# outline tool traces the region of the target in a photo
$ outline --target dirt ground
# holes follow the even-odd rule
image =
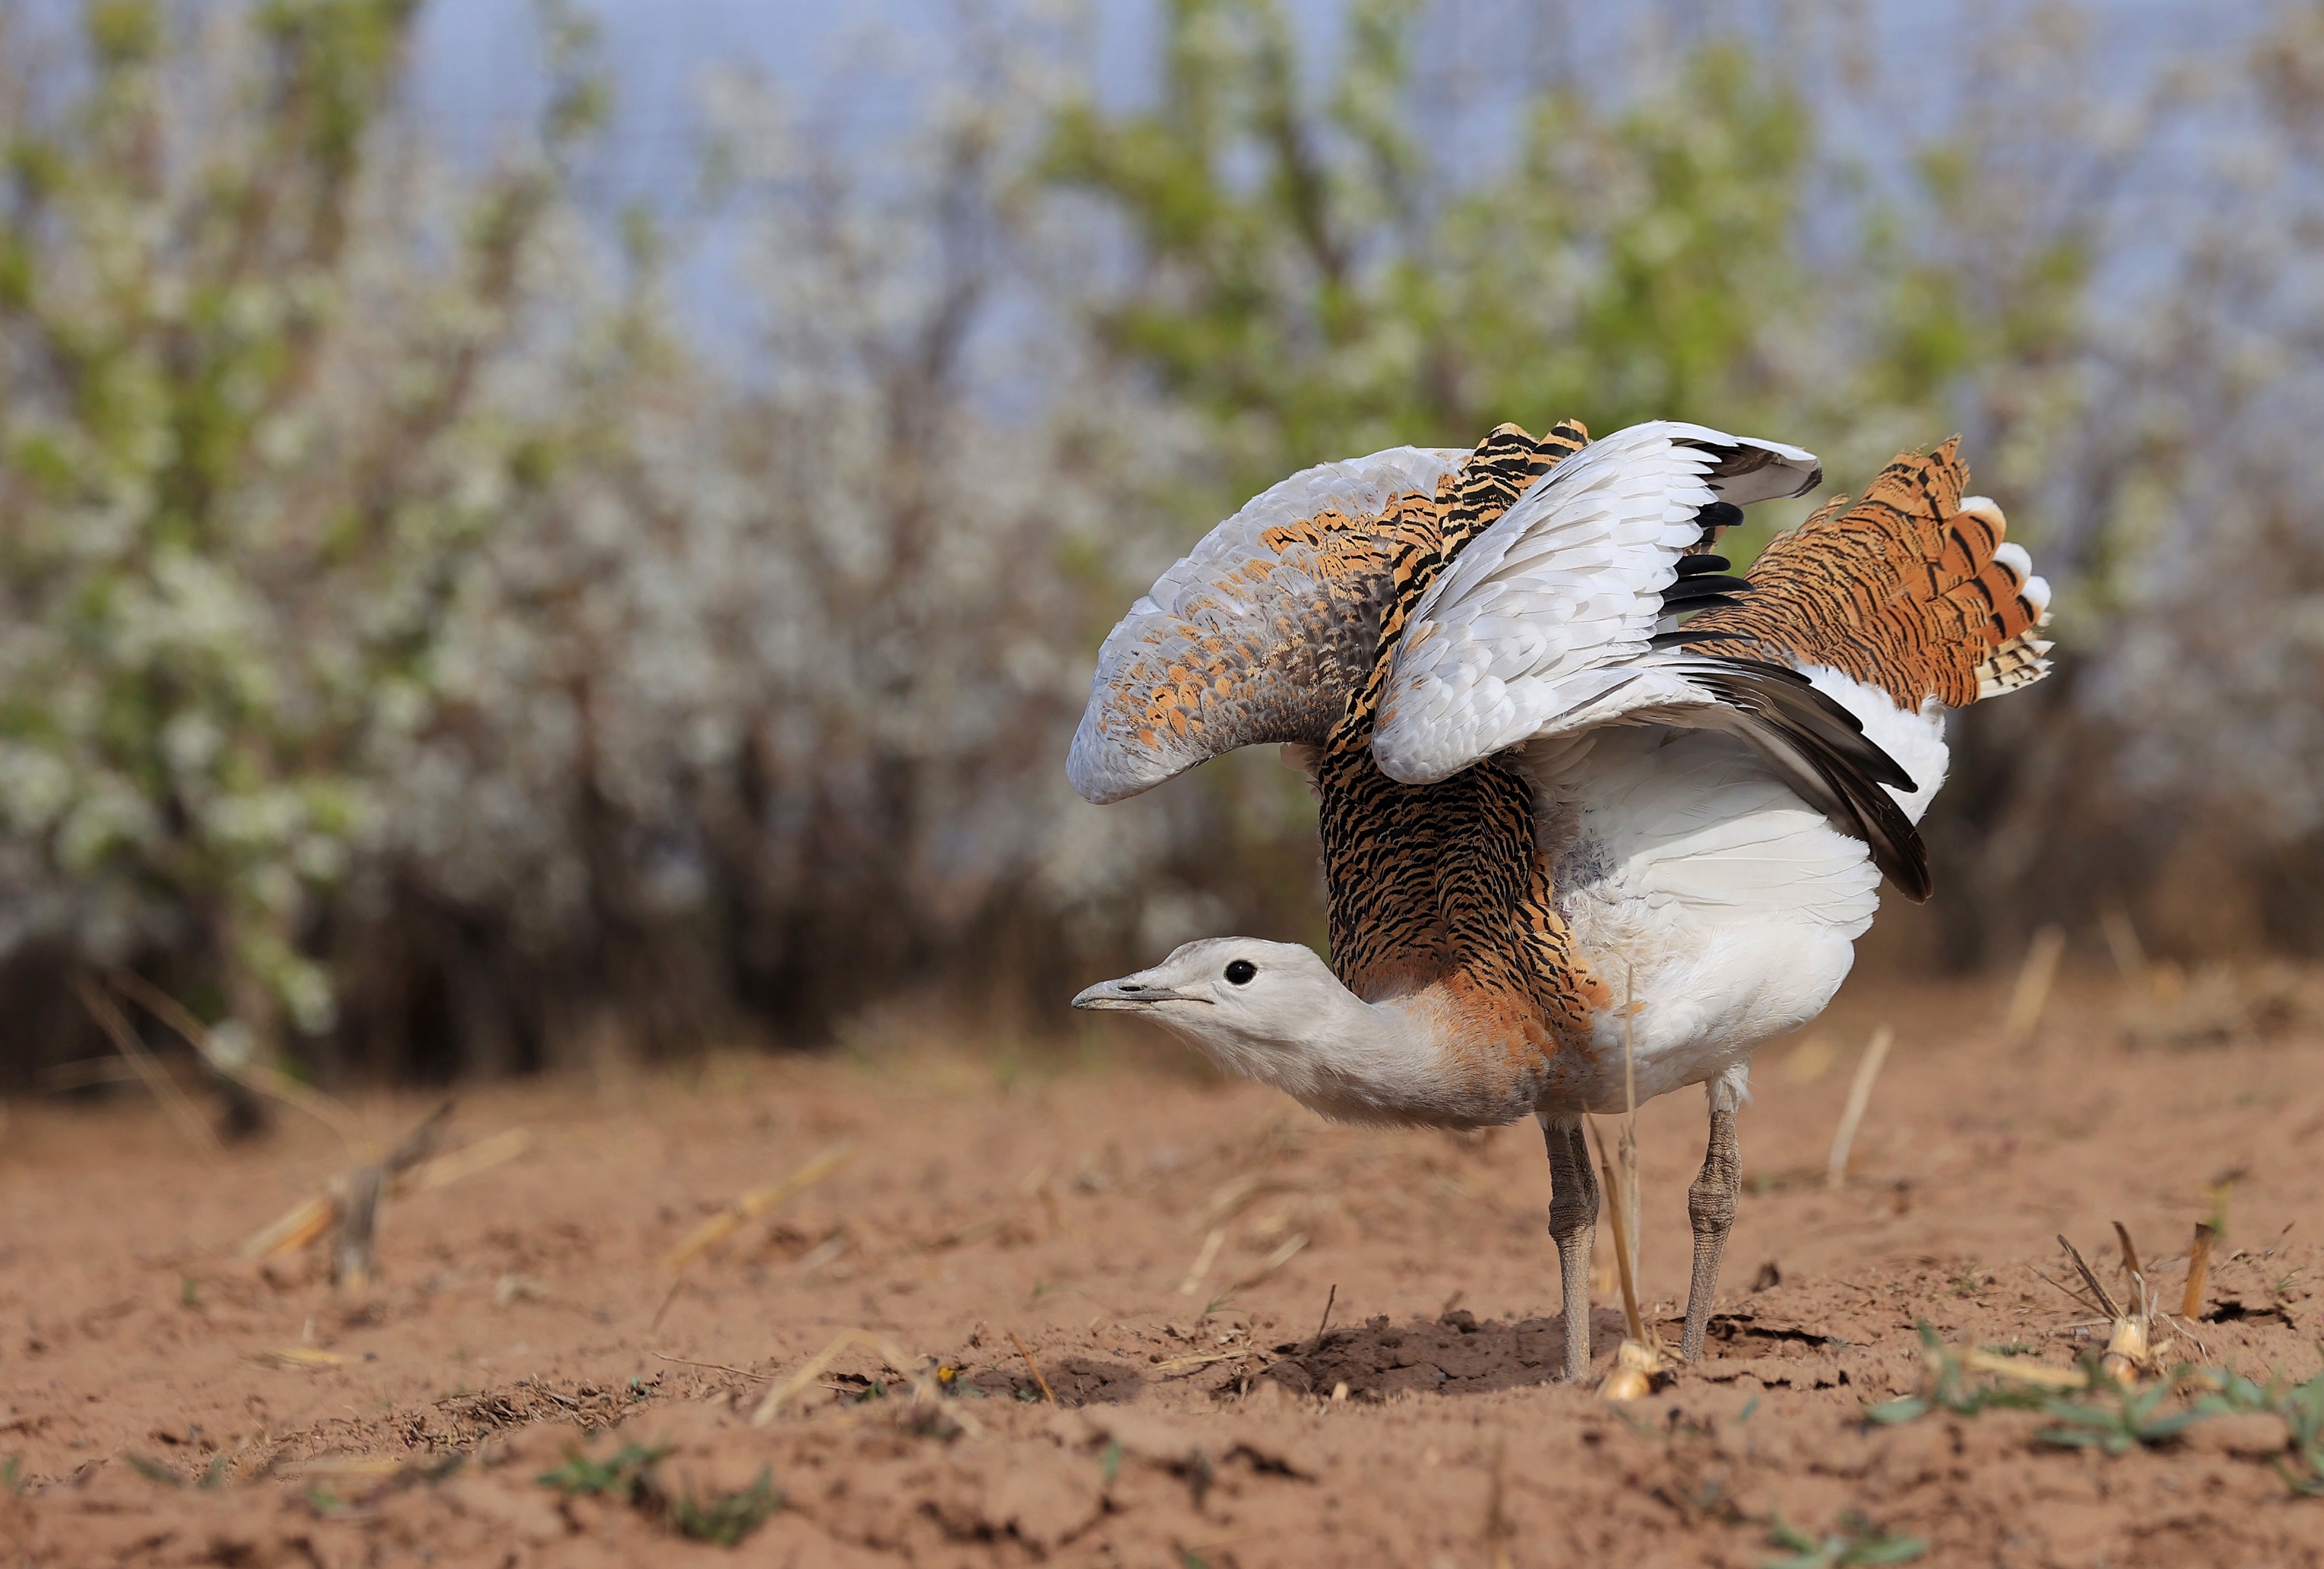
[[[1923,1322],[1944,1344],[2068,1370],[2107,1329],[2042,1277],[2071,1279],[2053,1235],[2074,1238],[2111,1291],[2126,1292],[2109,1223],[2126,1224],[2174,1308],[2195,1221],[2226,1222],[2202,1322],[2179,1331],[2169,1359],[2305,1380],[2319,1371],[2319,1221],[2307,1211],[2324,1179],[2324,1005],[2309,976],[2203,978],[2135,1001],[2109,977],[2062,983],[2032,1045],[2004,1044],[1999,988],[1852,988],[1812,1031],[1763,1050],[1742,1131],[1747,1185],[1706,1359],[1631,1405],[1549,1382],[1560,1334],[1544,1158],[1530,1124],[1470,1137],[1329,1127],[1268,1090],[1209,1079],[1158,1040],[1101,1033],[1061,1052],[963,1054],[870,1030],[845,1054],[813,1060],[727,1055],[673,1074],[483,1091],[461,1097],[452,1145],[521,1155],[386,1204],[374,1291],[334,1294],[320,1248],[258,1264],[239,1246],[350,1160],[328,1131],[288,1119],[270,1140],[209,1158],[137,1095],[7,1105],[0,1167],[0,1564],[1114,1564],[1166,1565],[1697,1564],[2324,1564],[2324,1497],[2277,1415],[2221,1415],[2165,1432],[2193,1395],[2165,1394],[2116,1454],[2055,1409],[1966,1409],[1879,1422],[1868,1410],[1924,1388]],[[1644,1286],[1669,1322],[1686,1278],[1684,1188],[1701,1155],[1702,1102],[1690,1091],[1643,1113]],[[665,1255],[738,1195],[840,1150],[853,1158],[672,1275]],[[1841,1189],[1824,1186],[1824,1160],[1866,1039],[1883,1020],[1898,1031]],[[863,1331],[762,1426],[751,1420],[766,1394],[846,1331]],[[358,1108],[378,1151],[430,1107],[417,1097]],[[1605,1288],[1592,1325],[1602,1369],[1621,1335]]]

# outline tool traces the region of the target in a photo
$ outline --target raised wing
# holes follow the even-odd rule
[[[1797,448],[1674,422],[1654,422],[1616,432],[1557,466],[1473,542],[1421,599],[1404,634],[1378,715],[1372,752],[1385,773],[1405,783],[1429,783],[1528,739],[1605,723],[1637,709],[1717,702],[1676,660],[1653,659],[1655,633],[1674,598],[1710,605],[1732,579],[1690,577],[1681,591],[1680,558],[1751,502],[1806,492],[1822,477],[1815,457]]]
[[[1068,779],[1080,795],[1100,804],[1126,798],[1233,747],[1268,741],[1320,744],[1373,664],[1383,612],[1395,595],[1390,564],[1400,542],[1436,530],[1438,489],[1471,456],[1465,451],[1400,448],[1303,471],[1268,489],[1219,525],[1139,600],[1105,641],[1068,760]]]

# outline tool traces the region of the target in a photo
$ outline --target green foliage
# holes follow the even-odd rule
[[[2273,1376],[2264,1385],[2231,1371],[2205,1375],[2213,1382],[2213,1391],[2197,1403],[2196,1410],[2201,1415],[2264,1413],[2278,1417],[2287,1425],[2290,1455],[2275,1457],[2274,1467],[2292,1491],[2306,1496],[2324,1495],[2324,1372],[2295,1386]]]
[[[721,1546],[733,1546],[764,1522],[782,1503],[782,1495],[771,1486],[770,1472],[763,1468],[750,1488],[698,1500],[689,1497],[672,1500],[668,1510],[670,1524],[683,1536]]]
[[[1915,1420],[1934,1409],[1968,1417],[1992,1408],[2035,1409],[2043,1407],[2046,1398],[2038,1390],[2001,1381],[1976,1382],[1934,1327],[1924,1321],[1916,1325],[1931,1375],[1926,1394],[1895,1398],[1869,1406],[1865,1414],[1869,1422],[1890,1426]]]
[[[1795,235],[1811,167],[1811,123],[1802,97],[1738,44],[1707,44],[1672,78],[1616,110],[1571,88],[1545,93],[1526,114],[1520,151],[1508,172],[1479,182],[1430,168],[1416,129],[1411,47],[1421,8],[1406,0],[1372,0],[1351,11],[1347,58],[1315,110],[1283,8],[1272,0],[1177,0],[1169,10],[1161,102],[1150,110],[1109,115],[1084,100],[1058,115],[1045,165],[1052,180],[1101,196],[1129,225],[1144,264],[1136,283],[1102,310],[1100,328],[1115,349],[1215,419],[1235,448],[1245,488],[1303,464],[1403,441],[1465,446],[1495,422],[1580,413],[1606,429],[1647,417],[1737,417],[1765,402],[1775,378],[1769,338],[1811,296]]]
[[[721,1546],[733,1546],[757,1528],[783,1503],[782,1494],[772,1486],[770,1471],[763,1468],[749,1488],[700,1498],[692,1495],[672,1496],[661,1483],[656,1468],[668,1453],[668,1445],[641,1445],[632,1441],[604,1459],[595,1459],[576,1449],[567,1451],[564,1464],[536,1478],[538,1483],[569,1496],[609,1497],[657,1516],[681,1536]]]
[[[2112,1455],[2170,1441],[2192,1424],[2221,1407],[2201,1402],[2168,1411],[2164,1407],[2180,1397],[2195,1375],[2185,1368],[2146,1386],[2121,1381],[2104,1369],[2095,1352],[2082,1358],[2083,1392],[2072,1395],[2047,1391],[1998,1378],[1978,1383],[1931,1324],[1918,1325],[1930,1377],[1928,1393],[1877,1403],[1866,1410],[1868,1420],[1886,1426],[1912,1421],[1937,1409],[1959,1416],[1974,1416],[1993,1408],[2037,1411],[2053,1424],[2038,1434],[2041,1442],[2066,1447],[2097,1447]]]
[[[1770,1538],[1774,1544],[1792,1550],[1793,1556],[1766,1561],[1762,1569],[1868,1569],[1872,1566],[1899,1564],[1914,1561],[1927,1552],[1928,1543],[1921,1537],[1885,1533],[1858,1513],[1844,1514],[1839,1530],[1816,1538],[1790,1527],[1778,1517],[1770,1522]]]
[[[403,88],[418,0],[81,1],[60,70],[17,40],[60,7],[0,7],[0,952],[39,989],[76,964],[135,964],[258,1052],[290,1035],[318,1075],[508,1071],[625,1047],[685,1048],[746,1009],[790,1038],[825,1039],[868,995],[941,994],[973,1011],[1021,988],[1049,1021],[1062,984],[1210,931],[1318,929],[1307,798],[1265,757],[1238,758],[1104,814],[1067,799],[1057,771],[1096,636],[1173,545],[1297,465],[1407,440],[1466,446],[1500,420],[1692,418],[1806,442],[1851,486],[1895,450],[1966,429],[1978,475],[2062,589],[2065,641],[2098,674],[2070,700],[2115,705],[2116,736],[2072,719],[2065,680],[1965,719],[1939,824],[1950,961],[2008,941],[2025,893],[2134,898],[2100,838],[2186,818],[2277,835],[2316,831],[2309,730],[2277,722],[2302,628],[2315,353],[2301,331],[2318,213],[2295,177],[2146,181],[2130,277],[2107,217],[2107,158],[2153,131],[2090,113],[2091,66],[2034,5],[1967,27],[1932,135],[1868,96],[1855,122],[1897,140],[1855,161],[1823,107],[1857,87],[1821,75],[1822,22],[1781,50],[1703,28],[1640,32],[1617,80],[1542,88],[1506,118],[1504,145],[1453,168],[1434,139],[1475,61],[1425,77],[1422,0],[1351,0],[1332,59],[1305,51],[1286,0],[1171,0],[1152,108],[1122,113],[1066,88],[1016,7],[971,7],[908,129],[868,157],[738,86],[720,89],[709,188],[766,241],[746,261],[766,325],[741,376],[688,356],[657,291],[705,214],[584,212],[573,175],[609,104],[591,22],[574,0],[542,0],[540,118],[529,147],[475,176],[437,165]],[[2248,60],[2266,168],[2301,169],[2324,117],[2315,5],[2290,7]],[[6,1076],[78,1046],[31,1001],[14,1003]],[[1129,241],[1120,285],[1082,287],[1093,208]],[[2137,617],[2144,641],[2107,645],[2092,624]],[[2286,899],[2324,884],[2283,861]]]
[[[1093,195],[1120,217],[1137,245],[1137,275],[1099,310],[1097,328],[1115,352],[1210,417],[1233,461],[1231,489],[1248,492],[1297,466],[1402,442],[1464,446],[1504,419],[1538,426],[1570,413],[1602,430],[1655,417],[1778,429],[1886,458],[1900,429],[1924,442],[1947,417],[1943,405],[1976,373],[2058,350],[2074,330],[2088,265],[2067,240],[2002,279],[1972,275],[1924,233],[1932,221],[1975,234],[1978,143],[1932,148],[1923,161],[1914,223],[1862,195],[1832,215],[1832,155],[1820,148],[1811,96],[1781,62],[1715,34],[1655,69],[1618,102],[1574,86],[1545,88],[1528,105],[1507,162],[1484,172],[1431,166],[1416,124],[1427,105],[1411,64],[1419,6],[1382,0],[1353,7],[1336,77],[1315,90],[1276,0],[1176,0],[1168,12],[1162,93],[1153,109],[1109,115],[1084,100],[1053,124],[1044,169],[1059,186]],[[1818,257],[1804,234],[1812,204],[1822,226],[1856,234],[1844,255]]]
[[[88,81],[60,111],[17,90],[0,103],[0,834],[23,855],[29,931],[102,964],[171,948],[192,960],[244,1044],[270,1051],[283,1024],[312,1033],[333,1024],[336,987],[307,940],[318,893],[342,882],[380,825],[379,762],[433,712],[438,638],[463,564],[556,431],[515,427],[488,397],[479,368],[513,339],[554,167],[516,165],[456,200],[429,189],[417,162],[386,149],[417,0],[272,0],[230,17],[238,42],[210,55],[176,31],[210,23],[146,0],[92,0],[81,15]],[[195,131],[211,97],[236,106],[223,133]],[[559,109],[547,147],[584,130],[588,119]],[[577,59],[563,58],[564,77],[595,79]]]
[[[2165,1412],[2163,1407],[2181,1393],[2176,1377],[2139,1388],[2117,1380],[2100,1369],[2095,1357],[2085,1358],[2091,1380],[2089,1396],[2082,1399],[2052,1398],[2041,1408],[2056,1425],[2039,1433],[2041,1442],[2069,1447],[2098,1447],[2110,1455],[2121,1455],[2138,1446],[2165,1444],[2207,1413],[2197,1407]]]
[[[630,1442],[602,1461],[576,1449],[568,1450],[563,1464],[536,1478],[540,1485],[549,1487],[567,1495],[611,1496],[626,1502],[636,1502],[651,1490],[654,1466],[668,1454],[668,1445],[647,1446]]]
[[[175,1488],[185,1486],[185,1479],[170,1467],[145,1455],[130,1453],[123,1456],[133,1471],[144,1479],[161,1485]]]

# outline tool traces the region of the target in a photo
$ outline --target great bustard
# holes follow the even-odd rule
[[[2048,590],[1989,500],[1968,496],[1955,443],[1895,459],[1852,508],[1840,496],[1769,545],[1741,580],[1710,549],[1748,503],[1804,494],[1822,478],[1812,454],[1687,424],[1651,422],[1592,443],[1571,422],[1538,440],[1504,425],[1471,453],[1405,448],[1305,470],[1252,500],[1159,579],[1107,639],[1068,765],[1073,786],[1093,802],[1119,801],[1238,745],[1277,742],[1318,792],[1332,944],[1329,968],[1305,946],[1233,937],[1187,943],[1156,967],[1083,991],[1074,1006],[1143,1012],[1232,1071],[1266,1082],[1332,1119],[1467,1128],[1537,1116],[1545,1133],[1565,1307],[1565,1376],[1588,1369],[1588,1276],[1598,1200],[1581,1118],[1624,1106],[1626,1033],[1638,1100],[1702,1082],[1710,1100],[1709,1155],[1688,1195],[1695,1252],[1681,1354],[1699,1356],[1740,1182],[1734,1124],[1753,1048],[1817,1016],[1839,985],[1875,912],[1881,873],[1915,901],[1932,887],[1915,826],[1946,773],[1943,712],[2041,678]]]

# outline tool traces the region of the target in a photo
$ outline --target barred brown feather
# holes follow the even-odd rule
[[[2006,526],[1999,509],[1982,498],[1962,499],[1969,475],[1954,437],[1929,454],[1899,454],[1852,507],[1844,494],[1823,504],[1799,529],[1771,542],[1747,575],[1752,592],[1738,605],[1705,611],[1686,623],[1690,641],[1718,633],[1723,648],[1740,641],[1768,656],[1827,667],[1885,691],[1903,707],[1915,710],[1929,697],[1957,707],[2039,678],[2047,644],[2029,636],[2044,616],[2047,589],[2001,551]]]
[[[1375,997],[1434,984],[1476,1026],[1459,1036],[1501,1060],[1470,1064],[1480,1084],[1539,1086],[1562,1047],[1586,1040],[1590,1015],[1608,1003],[1607,991],[1573,954],[1570,932],[1555,909],[1545,859],[1539,852],[1531,785],[1508,763],[1490,759],[1434,784],[1407,787],[1380,771],[1370,746],[1377,707],[1410,613],[1443,568],[1560,460],[1584,447],[1589,436],[1578,421],[1562,421],[1538,441],[1513,424],[1493,430],[1441,491],[1438,528],[1410,532],[1400,541],[1391,572],[1396,595],[1383,613],[1379,647],[1368,678],[1353,692],[1316,761],[1333,971],[1359,996]]]

